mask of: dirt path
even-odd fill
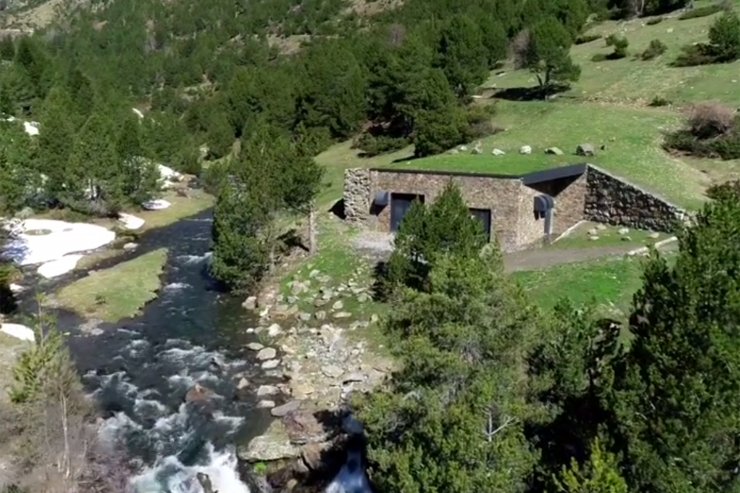
[[[543,269],[549,267],[562,264],[592,260],[605,257],[624,255],[637,248],[633,243],[629,245],[615,245],[574,249],[540,249],[517,252],[504,255],[505,272]],[[661,252],[675,250],[677,243],[673,242],[667,244],[660,248]]]

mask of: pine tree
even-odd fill
[[[576,461],[572,461],[570,468],[563,468],[560,478],[556,479],[557,490],[561,493],[625,493],[629,491],[626,483],[620,473],[616,457],[605,448],[598,437],[592,443],[588,461],[581,467]]]
[[[415,156],[420,157],[438,154],[462,143],[465,139],[465,119],[461,108],[459,108],[449,87],[445,75],[438,69],[428,71],[428,76],[417,90],[414,101],[418,108],[415,115],[414,128],[414,133]]]
[[[428,277],[438,257],[442,255],[453,255],[465,258],[478,256],[486,241],[477,219],[472,218],[459,189],[451,181],[431,206],[427,207],[418,202],[414,202],[402,221],[394,241],[395,248],[389,260],[388,273],[388,289],[393,290],[400,286],[406,286],[421,290],[428,290]]]
[[[488,57],[479,26],[465,15],[458,15],[449,19],[442,29],[439,42],[437,66],[443,69],[450,87],[460,99],[469,95],[486,79],[488,71]]]
[[[38,154],[39,170],[47,178],[44,185],[48,198],[52,201],[57,200],[64,190],[67,177],[67,169],[75,138],[73,122],[70,115],[71,100],[64,86],[56,85],[49,92],[44,102],[39,120],[40,126],[43,130],[38,137]]]
[[[634,337],[626,355],[614,363],[613,390],[607,393],[607,402],[616,418],[616,442],[624,454],[626,478],[632,490],[665,493],[728,492],[738,489],[737,467],[740,454],[740,355],[740,253],[737,247],[740,237],[740,203],[734,198],[727,196],[705,206],[696,219],[696,225],[679,234],[679,252],[674,266],[656,254],[647,263],[643,277],[644,284],[634,297],[629,329]]]
[[[357,398],[353,404],[354,411],[364,423],[368,442],[369,474],[379,491],[429,492],[524,491],[536,461],[536,454],[527,446],[523,427],[533,411],[526,402],[527,386],[523,364],[533,325],[532,313],[520,292],[504,278],[500,253],[491,255],[473,256],[441,255],[431,268],[428,292],[405,291],[402,299],[390,308],[386,329],[402,369],[394,375],[387,390],[379,389],[368,396]]]

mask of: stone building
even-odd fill
[[[669,233],[678,221],[684,217],[685,211],[662,198],[590,164],[577,164],[520,175],[507,175],[387,168],[368,169],[360,168],[348,169],[345,173],[343,201],[345,219],[350,222],[360,223],[371,229],[387,232],[395,231],[414,200],[431,203],[450,180],[459,187],[472,215],[478,218],[490,238],[496,237],[505,251],[513,251],[535,245],[563,232],[583,220],[587,220]]]

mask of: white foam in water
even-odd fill
[[[164,290],[171,291],[177,291],[190,287],[190,285],[186,283],[182,283],[174,282],[176,283],[171,283],[164,286]]]
[[[373,493],[370,485],[362,466],[361,456],[360,452],[354,451],[348,453],[347,460],[337,475],[327,487],[324,493]]]
[[[182,261],[187,264],[193,264],[198,263],[204,261],[208,259],[212,256],[212,252],[206,252],[205,254],[200,256],[196,255],[185,255],[177,256],[176,259]]]
[[[208,475],[214,490],[220,493],[249,493],[248,487],[240,481],[237,471],[237,459],[234,450],[228,450],[221,452],[216,452],[210,443],[206,445],[207,460],[205,465],[185,466],[174,457],[167,457],[132,480],[132,486],[137,493],[202,493],[203,490],[195,475],[202,473]]]

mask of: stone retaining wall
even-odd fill
[[[368,219],[370,210],[370,203],[371,183],[370,170],[366,168],[354,168],[350,169],[346,169],[344,175],[343,204],[344,208],[345,220],[352,223],[364,222]]]
[[[589,165],[587,173],[587,181],[584,211],[584,218],[588,220],[602,223],[627,226],[632,228],[663,232],[673,232],[677,221],[682,221],[686,216],[685,210],[654,194],[624,180],[610,174],[599,168]]]

